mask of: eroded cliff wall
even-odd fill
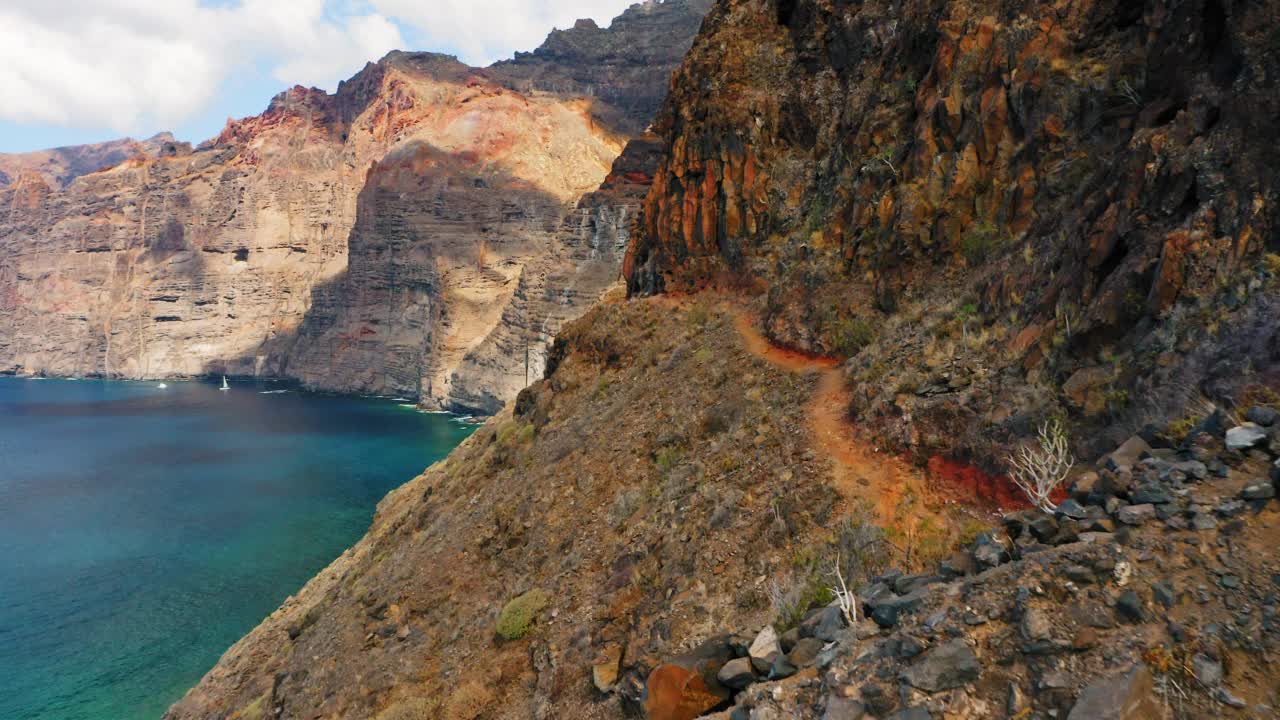
[[[263,115],[229,123],[221,136],[193,150],[166,137],[76,150],[0,158],[0,208],[0,373],[145,378],[216,374],[297,379],[317,388],[410,396],[438,406],[493,412],[525,385],[524,346],[535,369],[559,323],[581,313],[616,274],[640,191],[596,193],[628,141],[642,132],[710,3],[703,0],[638,3],[605,29],[590,23],[552,34],[543,48],[486,69],[469,68],[446,56],[394,52],[328,94],[297,87],[277,97]],[[655,167],[651,164],[630,176],[645,183]],[[503,356],[519,346],[519,362]]]
[[[1280,49],[1274,32],[1277,4],[1205,0],[1190,2],[828,2],[820,0],[731,0],[717,4],[678,76],[660,127],[669,151],[646,203],[645,224],[628,261],[628,283],[635,294],[723,285],[767,293],[766,325],[774,339],[806,350],[855,357],[849,371],[858,392],[851,408],[894,445],[920,451],[974,451],[1022,434],[1031,417],[1065,413],[1122,437],[1201,394],[1223,402],[1230,389],[1274,380],[1280,349],[1274,328],[1275,298],[1262,291],[1280,245],[1275,147],[1256,140],[1276,133]]]

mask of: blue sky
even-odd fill
[[[260,114],[274,94],[296,83],[329,90],[393,48],[451,53],[474,65],[484,65],[538,45],[552,27],[569,27],[577,18],[591,17],[603,26],[635,0],[4,0],[0,5],[0,134],[0,152],[18,152],[132,136],[139,139],[168,130],[183,140],[198,142],[217,135],[228,118]]]

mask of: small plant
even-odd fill
[[[814,574],[809,574],[799,581],[794,580],[784,585],[774,581],[770,582],[767,591],[771,604],[776,614],[774,626],[781,633],[797,626],[811,607],[828,605],[833,599],[832,591]]]
[[[961,237],[960,248],[962,253],[970,265],[975,265],[989,258],[1003,243],[999,230],[993,224],[985,222],[974,226]]]
[[[1262,264],[1265,272],[1273,277],[1280,277],[1280,254],[1272,253],[1268,253],[1263,256]]]
[[[548,600],[547,594],[537,588],[519,596],[508,602],[499,615],[496,628],[499,635],[508,640],[517,640],[525,636],[536,615],[546,607]]]
[[[1050,497],[1063,483],[1075,462],[1069,451],[1069,439],[1060,421],[1054,420],[1041,425],[1036,448],[1024,446],[1008,458],[1014,482],[1037,508],[1052,515],[1056,507]]]
[[[849,318],[841,321],[836,324],[833,335],[833,345],[837,352],[847,357],[856,355],[869,345],[875,341],[876,335],[874,328],[866,321],[860,318]]]
[[[702,328],[711,320],[711,310],[705,302],[697,302],[689,311],[686,317],[687,322],[692,326],[696,328]]]
[[[660,449],[655,453],[654,460],[656,466],[662,475],[666,475],[677,465],[680,460],[682,453],[679,448],[671,447],[665,447]]]
[[[848,589],[840,568],[840,558],[837,554],[832,573],[837,583],[829,589],[836,601],[847,623],[851,626],[857,624],[857,600],[853,593]]]
[[[476,681],[470,681],[460,686],[449,699],[444,708],[444,720],[475,720],[482,715],[493,701],[493,694],[490,689]]]

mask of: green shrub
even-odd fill
[[[987,259],[1003,245],[1003,239],[998,229],[992,223],[981,223],[974,226],[961,237],[960,250],[970,265],[975,265]]]
[[[516,640],[525,636],[537,614],[545,608],[548,602],[548,597],[542,590],[534,589],[509,601],[500,613],[497,623],[497,633],[506,640]]]
[[[845,318],[835,325],[832,341],[837,352],[847,357],[852,357],[876,340],[875,329],[866,321],[860,318]]]

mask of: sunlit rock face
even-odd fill
[[[553,33],[543,48],[482,70],[430,53],[392,53],[340,85],[335,94],[299,87],[281,93],[260,116],[230,122],[218,137],[194,149],[167,136],[0,158],[0,373],[143,378],[221,374],[298,379],[317,388],[418,397],[429,405],[493,411],[518,391],[540,369],[549,339],[563,322],[580,314],[617,275],[624,243],[657,160],[653,152],[630,152],[617,179],[610,172],[628,142],[642,133],[709,4],[703,0],[637,4],[606,29],[587,23]]]

